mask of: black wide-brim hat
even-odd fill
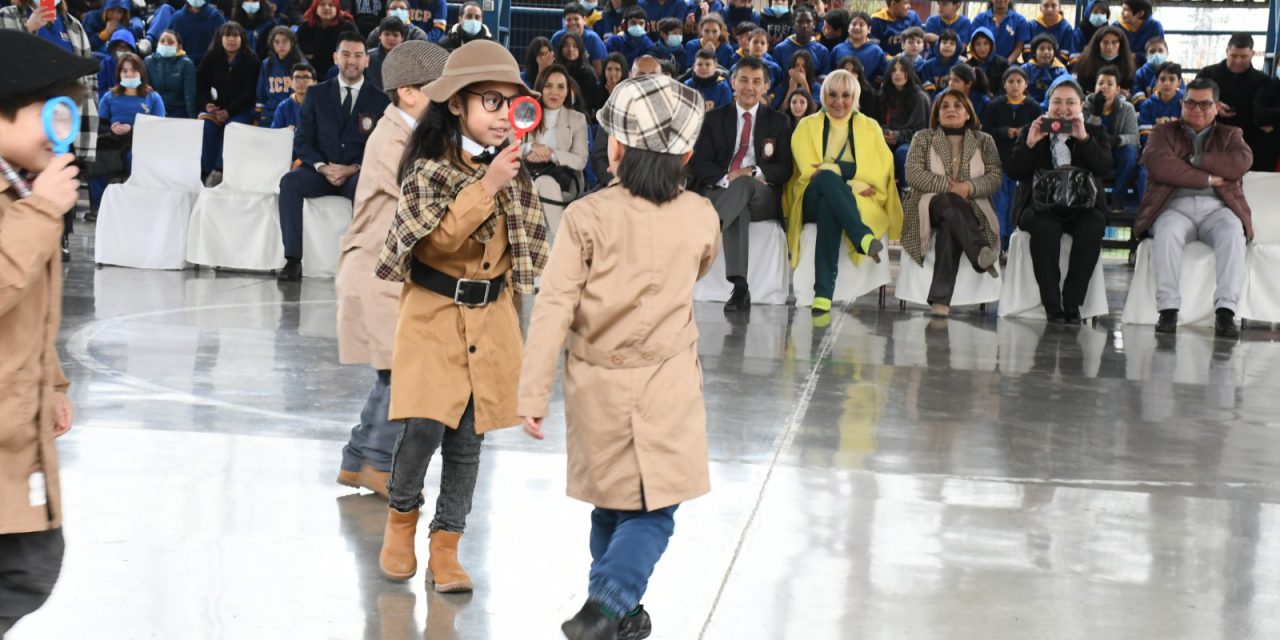
[[[96,59],[80,57],[46,40],[20,31],[0,30],[0,59],[6,62],[0,68],[0,99],[6,99],[40,92],[99,72],[100,64]]]

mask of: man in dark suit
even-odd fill
[[[735,102],[708,112],[690,163],[690,171],[698,191],[711,199],[721,219],[727,279],[734,284],[732,296],[725,306],[726,311],[748,311],[751,303],[746,277],[748,264],[749,226],[751,222],[781,220],[781,196],[785,183],[792,176],[791,129],[789,118],[762,103],[769,87],[767,68],[759,58],[745,57],[737,63],[732,82],[735,93]]]
[[[388,96],[365,81],[364,73],[369,62],[363,41],[356,31],[340,34],[335,59],[339,76],[308,89],[295,135],[294,154],[303,164],[282,177],[279,196],[280,222],[287,263],[278,276],[280,280],[294,281],[302,278],[303,204],[305,199],[338,194],[353,201],[366,141],[389,102]]]

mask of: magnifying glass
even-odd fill
[[[526,134],[538,127],[542,118],[542,107],[537,100],[529,96],[522,96],[512,101],[509,111],[509,119],[516,133],[516,142],[520,142]]]
[[[54,153],[59,154],[64,154],[69,152],[73,143],[79,135],[81,127],[81,115],[78,106],[69,97],[61,96],[47,101],[43,107],[42,114],[43,126],[47,137],[53,143]]]

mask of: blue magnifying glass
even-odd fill
[[[69,152],[72,145],[80,133],[81,123],[80,111],[77,105],[69,97],[61,96],[47,101],[42,110],[43,127],[48,138],[53,144],[54,152],[58,154],[64,154]]]

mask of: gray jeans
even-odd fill
[[[706,193],[720,216],[727,278],[746,277],[748,265],[749,243],[749,223],[778,219],[778,195],[775,188],[747,175],[734,180],[727,189],[717,187]]]
[[[48,531],[0,535],[0,639],[22,618],[40,608],[49,597],[60,574],[64,550],[64,541],[61,528]]]
[[[474,414],[474,402],[470,401],[467,406],[458,428],[454,429],[434,420],[413,418],[403,421],[394,449],[388,485],[391,506],[402,513],[421,508],[425,501],[422,494],[429,463],[438,447],[441,451],[442,462],[441,484],[434,517],[430,525],[430,531],[441,530],[460,533],[464,531],[467,517],[472,507],[472,501],[477,479],[483,435],[475,433]]]
[[[391,467],[393,449],[401,429],[400,423],[388,420],[391,392],[391,370],[378,370],[374,384],[360,414],[360,423],[352,429],[348,444],[343,449],[341,468],[348,471],[359,471],[365,462],[379,471],[389,471]]]
[[[1215,307],[1236,311],[1245,274],[1246,240],[1241,221],[1219,198],[1207,196],[1186,196],[1172,199],[1165,210],[1156,218],[1151,231],[1154,239],[1153,264],[1157,288],[1157,310],[1176,310],[1181,308],[1180,275],[1184,247],[1189,242],[1199,240],[1209,245],[1214,251],[1217,271]]]

